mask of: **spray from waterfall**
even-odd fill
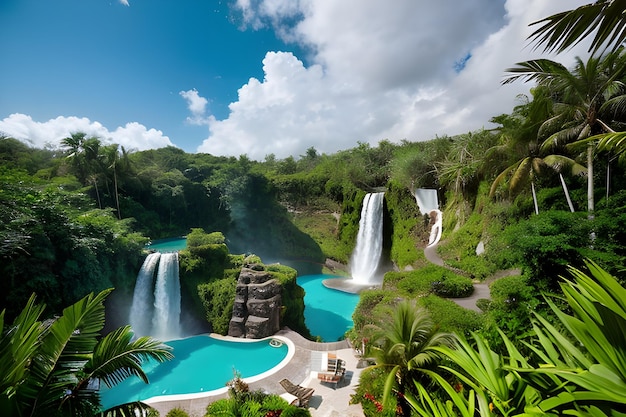
[[[154,288],[154,276],[161,254],[158,252],[148,254],[139,272],[136,280],[132,303],[130,311],[129,322],[136,337],[146,336],[150,334],[152,326],[151,320],[154,301],[153,286]]]
[[[359,230],[355,249],[352,255],[350,264],[351,274],[354,281],[360,284],[373,284],[376,272],[378,268],[382,252],[383,234],[383,209],[384,193],[370,193],[365,196],[363,203],[359,225]]]
[[[178,253],[163,253],[160,259],[154,293],[154,314],[152,322],[152,335],[161,340],[167,340],[176,338],[180,336],[180,323],[181,301],[179,274]]]

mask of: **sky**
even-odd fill
[[[500,85],[507,69],[522,61],[546,56],[571,67],[575,56],[588,57],[584,44],[559,55],[545,55],[528,44],[529,24],[557,12],[574,8],[591,1],[587,0],[211,0],[0,0],[0,132],[36,147],[58,146],[61,139],[79,131],[98,137],[105,143],[116,142],[133,151],[172,146],[218,156],[246,156],[259,162],[272,153],[276,158],[300,157],[310,148],[329,154],[365,143],[375,146],[381,141],[419,141],[494,127],[489,121],[492,117],[511,112],[522,94],[528,94],[532,85],[521,82]]]

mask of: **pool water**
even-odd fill
[[[172,238],[156,240],[145,246],[146,249],[151,250],[158,252],[174,252],[186,249],[187,245],[187,239],[184,237],[180,237],[176,238]]]
[[[100,392],[102,409],[106,410],[114,406],[130,402],[147,400],[159,396],[204,393],[210,391],[224,389],[227,382],[233,379],[236,370],[242,378],[249,378],[263,373],[279,365],[287,356],[289,348],[285,342],[278,347],[270,346],[271,339],[251,342],[240,342],[217,339],[204,334],[183,339],[165,342],[173,348],[174,359],[161,363],[150,361],[144,364],[143,368],[150,382],[146,384],[137,377],[133,376],[109,389],[103,385]]]
[[[346,331],[353,327],[352,315],[355,309],[359,299],[358,295],[345,292],[325,287],[322,283],[326,279],[337,278],[337,276],[322,274],[316,275],[305,275],[297,278],[297,282],[305,291],[305,296],[304,300],[305,306],[304,317],[305,315],[305,323],[313,336],[320,336],[324,342],[333,342],[342,339]]]

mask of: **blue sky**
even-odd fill
[[[530,85],[499,86],[506,67],[539,55],[524,45],[530,22],[586,2],[575,0],[443,0],[436,2],[421,0],[395,0],[391,3],[378,0],[180,0],[0,0],[0,131],[36,146],[53,145],[71,132],[83,131],[137,150],[174,145],[187,151],[237,156],[243,154],[260,161],[271,152],[280,158],[303,155],[310,146],[328,154],[366,141],[374,146],[381,140],[427,140],[437,135],[465,133],[488,125],[489,118],[513,109],[516,94],[527,92]],[[558,58],[565,65],[580,49]]]

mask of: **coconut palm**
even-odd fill
[[[377,361],[374,367],[383,369],[387,374],[384,388],[383,399],[383,404],[389,404],[392,391],[395,391],[398,397],[398,402],[405,416],[410,415],[410,405],[405,399],[406,391],[414,389],[414,381],[424,381],[424,369],[435,366],[440,355],[433,349],[437,346],[450,345],[454,339],[450,334],[439,332],[426,311],[417,307],[414,301],[405,300],[400,302],[394,309],[389,321],[379,326],[374,326],[373,349],[373,354]]]
[[[548,88],[554,100],[553,109],[554,115],[545,121],[539,129],[539,137],[547,137],[542,145],[542,149],[562,149],[565,145],[584,140],[594,135],[613,131],[611,126],[626,107],[626,86],[622,81],[626,75],[626,53],[620,49],[600,58],[590,57],[585,64],[579,57],[571,71],[559,63],[545,59],[534,60],[518,63],[516,67],[510,68],[506,71],[514,74],[504,79],[503,83],[510,83],[518,80],[535,81],[540,85]],[[586,142],[586,156],[588,183],[588,210],[590,217],[594,210],[593,164],[594,150],[594,142]]]
[[[162,361],[172,358],[169,347],[154,339],[146,337],[133,341],[130,326],[122,327],[100,338],[100,333],[104,326],[104,300],[111,290],[106,290],[96,295],[90,294],[64,310],[62,315],[53,319],[41,321],[41,317],[44,307],[36,304],[33,296],[11,326],[6,326],[4,322],[4,312],[0,314],[1,335],[0,342],[0,408],[9,415],[36,416],[72,415],[76,416],[93,415],[100,410],[98,393],[93,384],[98,381],[111,386],[134,374],[147,383],[147,378],[141,367],[142,362],[147,359]]]
[[[599,0],[594,3],[581,6],[575,9],[555,14],[533,23],[530,25],[540,25],[528,38],[535,43],[537,48],[543,47],[544,51],[555,51],[560,53],[577,44],[589,36],[594,35],[589,51],[597,52],[607,48],[616,49],[623,44],[626,39],[626,16],[624,12],[626,8],[626,3],[621,0]]]
[[[544,86],[539,86],[531,90],[534,99],[530,102],[527,97],[520,97],[525,101],[514,108],[512,116],[501,116],[492,120],[502,124],[501,135],[501,144],[491,148],[487,154],[488,158],[494,159],[495,155],[504,155],[508,160],[508,166],[501,170],[492,183],[489,195],[493,197],[500,186],[508,181],[509,192],[514,195],[520,192],[526,185],[530,185],[536,215],[539,211],[535,188],[535,179],[547,171],[558,171],[561,182],[570,210],[574,211],[566,184],[561,172],[566,168],[570,169],[573,175],[581,175],[585,173],[585,168],[570,158],[560,155],[543,155],[538,138],[542,124],[552,116],[552,100],[549,89]],[[511,164],[511,158],[516,158]]]

